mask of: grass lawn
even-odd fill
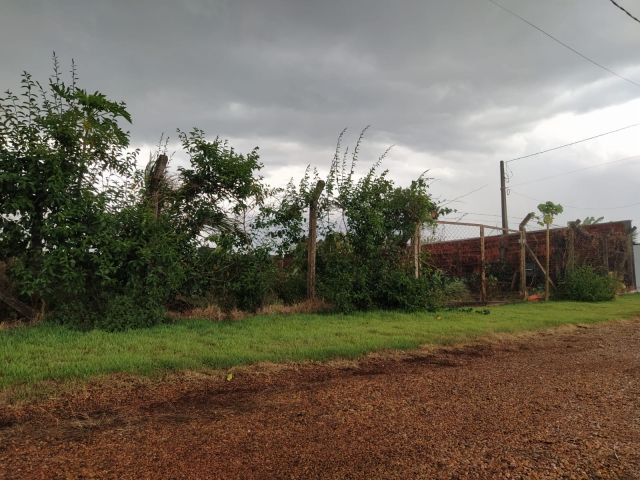
[[[373,351],[387,349],[411,349],[423,344],[450,344],[492,333],[538,330],[571,323],[593,323],[613,319],[633,318],[640,315],[640,294],[621,296],[616,301],[595,304],[559,302],[508,305],[490,308],[490,315],[455,312],[423,313],[374,312],[350,315],[319,315],[259,316],[236,322],[213,322],[201,320],[186,320],[149,329],[117,333],[107,333],[99,331],[79,332],[46,324],[0,332],[0,389],[54,379],[85,378],[96,375],[120,372],[148,375],[168,370],[183,369],[222,369],[264,361],[278,362],[286,360],[300,361],[313,360],[322,361],[337,358],[353,359]]]

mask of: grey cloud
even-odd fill
[[[234,138],[243,147],[262,141],[263,162],[268,166],[302,165],[331,154],[338,133],[348,125],[351,139],[363,127],[371,123],[370,141],[377,147],[363,152],[376,158],[378,144],[393,143],[441,162],[437,165],[475,171],[478,177],[494,178],[495,160],[513,152],[512,136],[529,133],[540,123],[562,113],[584,114],[614,105],[622,105],[639,96],[639,89],[592,65],[486,0],[405,0],[394,2],[377,0],[159,1],[111,2],[61,0],[45,1],[26,0],[2,5],[0,19],[0,87],[17,89],[19,71],[28,70],[41,79],[49,75],[51,50],[57,50],[65,70],[74,56],[83,87],[104,92],[111,98],[126,101],[133,116],[132,139],[135,145],[154,144],[162,131],[174,136],[175,128],[188,129],[196,125],[212,135]],[[607,2],[596,0],[559,2],[551,1],[502,0],[503,4],[610,69],[629,75],[640,84],[638,54],[640,28]],[[391,154],[389,168],[403,178],[402,159]],[[308,150],[308,156],[277,146],[289,142]],[[456,187],[472,189],[474,184],[462,179]],[[537,140],[527,140],[527,150],[539,148]],[[602,132],[623,125],[602,125]]]

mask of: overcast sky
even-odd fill
[[[500,216],[499,161],[516,158],[640,122],[640,88],[594,65],[487,0],[280,0],[64,1],[0,0],[0,89],[18,91],[21,72],[25,70],[43,82],[51,73],[51,54],[55,50],[66,72],[74,58],[82,87],[126,102],[133,117],[132,142],[145,159],[163,131],[176,141],[175,130],[196,127],[229,140],[236,149],[246,152],[259,145],[266,179],[271,185],[282,185],[292,177],[299,179],[308,163],[326,173],[340,132],[348,126],[343,145],[353,146],[361,130],[371,124],[359,159],[364,171],[389,145],[395,145],[383,165],[400,185],[406,185],[426,169],[435,180],[431,187],[435,197],[448,201],[479,189],[451,204],[466,221],[496,224]],[[556,224],[588,216],[604,216],[606,221],[630,219],[640,224],[640,157],[525,185],[518,184],[640,154],[640,126],[563,149],[510,163],[509,217],[512,228],[542,201],[550,200],[566,207]],[[599,64],[640,85],[640,25],[607,0],[497,0],[504,6]],[[640,18],[640,0],[617,0],[619,4]],[[174,140],[174,166],[186,159]]]

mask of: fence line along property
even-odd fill
[[[499,227],[474,223],[441,221],[436,221],[434,226],[428,227],[423,232],[422,250],[429,253],[433,265],[444,272],[447,276],[467,279],[475,293],[479,294],[479,300],[485,304],[490,300],[506,300],[506,297],[523,298],[527,296],[526,281],[519,281],[519,296],[515,291],[517,273],[524,270],[519,267],[525,263],[524,239],[526,235],[525,226],[529,219],[528,217],[519,230],[506,229]],[[507,261],[518,267],[508,274],[512,277],[505,281],[503,273],[499,275],[493,265],[500,261],[502,266]],[[507,282],[509,288],[504,288]]]
[[[584,226],[578,220],[568,227],[551,229],[550,252],[546,250],[546,230],[526,231],[526,225],[531,217],[524,219],[519,230],[503,229],[499,227],[472,223],[437,221],[433,227],[426,227],[422,233],[422,250],[429,253],[433,265],[448,276],[466,279],[481,302],[496,301],[526,297],[528,290],[544,283],[546,272],[544,265],[549,258],[549,275],[554,288],[567,270],[584,263],[605,268],[613,274],[619,275],[628,289],[635,289],[635,270],[633,254],[632,237],[635,227],[631,228],[631,220]]]

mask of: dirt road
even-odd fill
[[[160,383],[122,378],[107,385],[90,385],[74,394],[28,407],[0,407],[0,478],[119,478],[330,479],[603,478],[640,479],[640,320],[580,328],[576,327],[446,350],[430,350],[373,356],[359,363],[338,361],[334,364],[254,368],[236,373],[229,383],[219,375],[182,374]]]

